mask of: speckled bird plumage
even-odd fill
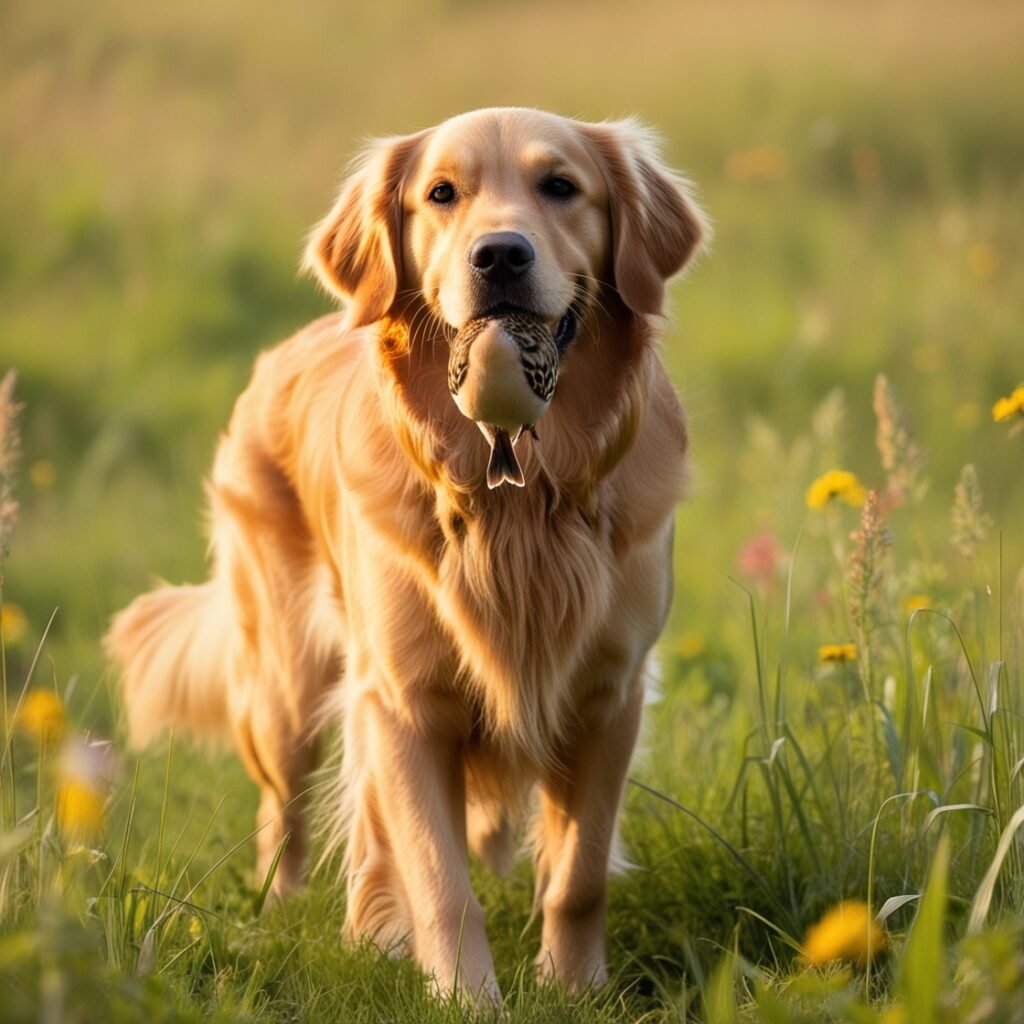
[[[521,367],[526,382],[537,399],[546,406],[553,398],[558,379],[559,353],[553,333],[543,319],[526,313],[512,312],[495,317],[483,317],[472,320],[459,331],[452,342],[448,371],[449,392],[457,399],[470,370],[470,350],[484,330],[495,326],[516,343]],[[506,481],[522,487],[525,482],[514,448],[524,429],[533,430],[534,422],[517,424],[517,429],[510,426],[478,421],[478,426],[491,447],[491,456],[487,470],[487,485],[493,489]]]

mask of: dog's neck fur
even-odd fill
[[[488,445],[476,426],[460,415],[446,388],[448,345],[444,340],[410,336],[408,319],[389,320],[381,328],[378,356],[380,394],[396,440],[420,476],[422,500],[432,504],[438,532],[431,560],[436,568],[432,589],[442,621],[460,640],[463,681],[483,708],[485,730],[530,756],[542,759],[568,724],[565,716],[581,695],[572,691],[579,663],[608,613],[598,597],[612,591],[601,579],[612,571],[618,494],[608,478],[636,438],[652,371],[651,326],[623,311],[617,316],[595,311],[584,321],[561,375],[554,403],[537,428],[540,440],[519,442],[526,487],[488,490],[484,479]],[[558,585],[546,586],[544,580],[554,572],[562,578]]]

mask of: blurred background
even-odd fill
[[[692,418],[696,486],[680,518],[676,604],[668,644],[729,646],[729,631],[746,629],[746,606],[728,579],[747,540],[767,534],[788,551],[805,517],[804,490],[815,474],[841,466],[871,483],[882,479],[874,444],[873,381],[883,371],[901,397],[929,457],[931,500],[906,517],[901,529],[944,538],[959,468],[974,461],[989,511],[1003,531],[1003,567],[1009,580],[1021,564],[1022,441],[992,421],[991,404],[1024,379],[1021,297],[1024,293],[1024,5],[1010,2],[617,2],[438,0],[367,4],[141,3],[93,0],[90,4],[4,3],[0,18],[0,368],[16,367],[23,428],[19,524],[4,579],[11,683],[20,687],[47,623],[56,612],[35,680],[79,683],[72,705],[103,732],[114,728],[115,704],[98,641],[109,615],[158,577],[193,581],[204,574],[201,480],[255,354],[330,306],[296,268],[306,230],[330,204],[343,167],[367,136],[407,132],[478,105],[534,105],[591,120],[635,114],[661,131],[670,162],[692,177],[716,230],[713,248],[673,291],[665,355]]]

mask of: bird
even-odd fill
[[[486,472],[487,488],[494,489],[506,482],[523,488],[525,479],[514,448],[525,430],[536,436],[535,425],[547,409],[554,395],[558,377],[560,355],[555,335],[542,317],[522,311],[512,311],[470,320],[455,334],[449,355],[448,386],[459,410],[477,424],[492,449]]]

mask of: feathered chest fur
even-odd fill
[[[557,401],[539,427],[540,440],[529,438],[522,449],[527,486],[489,491],[485,484],[488,449],[474,424],[460,415],[448,393],[443,362],[420,362],[402,346],[388,346],[386,337],[376,352],[378,385],[355,401],[347,400],[341,422],[342,448],[358,454],[360,471],[344,457],[341,476],[350,486],[353,500],[374,505],[364,520],[388,525],[428,604],[422,611],[442,626],[458,669],[458,682],[472,703],[484,712],[484,730],[528,753],[548,751],[567,725],[582,694],[574,692],[581,662],[592,649],[607,618],[616,588],[616,507],[619,501],[612,471],[632,444],[644,408],[644,361],[622,366],[613,395],[596,394],[593,408]],[[372,466],[362,461],[368,451],[374,452]]]
[[[564,501],[551,510],[538,483],[535,493],[517,492],[511,500],[489,503],[463,525],[460,536],[448,537],[439,560],[436,599],[441,616],[456,643],[464,682],[486,711],[486,724],[498,740],[507,739],[523,750],[549,749],[568,723],[578,695],[573,692],[576,670],[608,614],[615,570],[606,518],[599,514],[585,517],[573,501]]]

